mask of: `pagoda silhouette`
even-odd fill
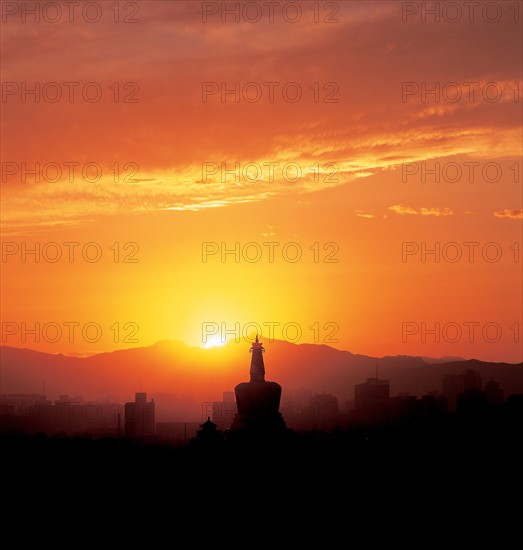
[[[239,434],[257,436],[268,436],[288,433],[285,422],[279,410],[282,388],[278,383],[265,380],[265,370],[263,356],[265,351],[256,334],[256,340],[252,344],[250,351],[252,353],[250,369],[250,382],[239,383],[235,388],[236,403],[238,411],[232,423],[230,431],[233,434]]]

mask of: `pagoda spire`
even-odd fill
[[[265,380],[265,372],[263,356],[264,348],[257,335],[250,349],[252,354],[250,372],[250,381],[238,384],[235,388],[237,412],[231,425],[230,434],[234,437],[248,437],[261,438],[285,435],[287,431],[283,417],[279,410],[282,388],[278,383]]]
[[[264,366],[263,355],[262,355],[265,350],[261,342],[259,342],[258,334],[257,333],[255,343],[254,341],[250,350],[252,354],[250,370],[250,382],[265,382],[265,370]]]

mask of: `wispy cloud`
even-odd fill
[[[424,216],[437,216],[435,217],[444,216],[449,216],[453,215],[453,213],[451,209],[447,207],[442,209],[438,208],[426,208],[422,207],[420,210],[420,214]]]
[[[394,205],[388,208],[391,211],[397,214],[402,215],[417,215],[418,213],[415,209],[404,205],[398,204],[399,205]]]
[[[356,216],[358,217],[370,219],[377,217],[373,214],[364,212],[361,210],[355,210]]]
[[[523,210],[515,210],[505,209],[501,211],[496,211],[494,212],[494,216],[498,218],[520,219],[522,219],[523,217]]]
[[[402,204],[398,204],[390,207],[388,209],[393,212],[400,215],[411,215],[434,216],[438,217],[441,216],[450,216],[454,214],[451,209],[447,207],[443,208],[433,207],[429,208],[425,207],[422,207],[417,210],[414,208]]]

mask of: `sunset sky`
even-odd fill
[[[500,9],[468,13],[464,3],[460,18],[448,8],[438,19],[424,12],[433,2],[279,2],[271,18],[266,3],[259,2],[235,16],[222,13],[222,2],[148,1],[119,3],[120,14],[108,8],[113,2],[93,2],[101,11],[67,13],[41,12],[39,21],[12,2],[3,2],[1,40],[2,344],[50,352],[87,353],[150,345],[162,339],[179,339],[194,347],[206,344],[202,327],[217,327],[214,336],[242,337],[246,323],[273,326],[275,339],[325,344],[365,355],[457,356],[507,362],[522,362],[522,56],[521,3],[494,2]]]

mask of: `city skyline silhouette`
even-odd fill
[[[514,401],[523,391],[523,364],[490,364],[472,360],[426,363],[420,358],[375,358],[356,356],[352,365],[343,360],[334,371],[324,360],[326,349],[322,346],[307,345],[299,361],[281,351],[301,351],[301,346],[287,346],[281,342],[274,347],[276,355],[270,359],[286,384],[282,388],[278,383],[266,381],[263,355],[266,351],[257,334],[250,347],[250,381],[236,383],[233,393],[224,384],[226,379],[240,381],[245,372],[245,361],[224,378],[214,380],[213,399],[184,405],[177,396],[188,388],[181,383],[169,393],[165,380],[156,388],[149,361],[143,356],[137,357],[148,371],[147,385],[153,399],[148,402],[146,392],[135,392],[133,400],[126,403],[100,398],[87,400],[79,393],[75,396],[61,395],[54,401],[43,394],[17,392],[1,392],[0,397],[2,429],[29,433],[39,431],[68,434],[79,433],[151,439],[155,437],[180,442],[182,424],[184,444],[193,437],[212,439],[225,434],[256,434],[260,436],[320,430],[330,432],[352,426],[392,425],[408,423],[414,418],[423,423],[449,418],[471,410],[481,415]],[[326,378],[306,378],[311,372],[316,375],[326,370],[328,378],[335,381],[328,394],[325,390]],[[413,393],[407,382],[415,374],[421,380],[425,378],[425,390],[421,385]],[[207,373],[214,360],[211,349],[199,352],[211,356],[209,366],[203,366],[202,374]],[[285,365],[296,363],[293,379]],[[40,373],[50,385],[49,374],[44,368]],[[307,363],[302,359],[312,355],[314,361]],[[127,354],[125,366],[132,365]],[[136,383],[127,379],[127,388]],[[111,391],[116,394],[118,383]],[[83,359],[71,358],[75,363]],[[202,375],[197,374],[196,385]],[[2,380],[6,379],[5,367]]]

